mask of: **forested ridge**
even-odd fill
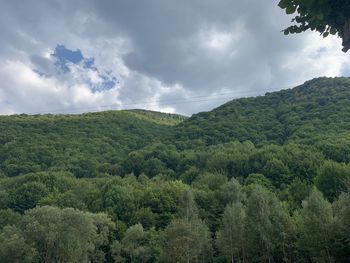
[[[245,98],[231,101],[212,111],[196,114],[176,127],[176,132],[177,139],[198,139],[209,145],[228,142],[234,139],[241,141],[251,140],[255,145],[271,144],[284,144],[293,141],[301,142],[305,144],[311,144],[315,142],[315,136],[332,136],[341,132],[348,132],[350,128],[350,117],[349,113],[350,107],[350,78],[319,78],[314,79],[294,88],[266,94],[265,96]]]
[[[17,115],[0,117],[0,153],[1,171],[7,176],[16,176],[24,173],[51,170],[57,171],[66,170],[73,172],[76,177],[94,177],[101,173],[113,174],[114,166],[130,152],[147,145],[170,132],[170,127],[182,121],[186,117],[140,110],[132,110],[130,111],[111,111],[78,115]]]
[[[317,78],[297,87],[256,97],[233,100],[211,111],[196,114],[191,117],[140,110],[114,111],[76,115],[16,115],[0,116],[0,262],[348,262],[350,251],[350,78]]]

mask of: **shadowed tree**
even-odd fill
[[[323,37],[327,37],[329,34],[333,35],[337,35],[342,38],[343,51],[346,52],[350,49],[350,2],[347,0],[279,0],[279,6],[286,11],[287,14],[291,14],[296,13],[296,16],[292,20],[295,24],[284,30],[284,34],[295,33],[300,33],[309,29],[313,31],[316,31],[323,35]]]
[[[11,198],[10,207],[14,209],[14,210],[22,213],[26,210],[34,208],[40,200],[49,194],[49,191],[45,185],[39,182],[30,182],[21,186],[12,193]]]
[[[347,262],[350,249],[350,194],[349,189],[340,195],[338,200],[333,204],[335,217],[335,221],[336,225],[335,225],[337,237],[333,245],[333,246],[336,251],[336,258],[338,262]]]
[[[0,232],[0,261],[3,263],[28,263],[37,262],[38,258],[38,254],[36,250],[33,246],[27,244],[27,243],[20,230],[14,226],[7,226]]]

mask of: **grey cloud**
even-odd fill
[[[235,96],[260,94],[266,90],[297,84],[309,78],[327,74],[340,74],[339,68],[349,68],[349,64],[340,50],[335,49],[333,44],[321,46],[308,34],[298,36],[286,37],[280,32],[289,22],[289,18],[276,6],[278,2],[262,0],[177,0],[102,0],[53,0],[49,1],[39,0],[5,0],[0,2],[0,60],[20,61],[46,74],[53,74],[52,63],[42,54],[47,49],[54,49],[57,44],[62,44],[73,50],[80,49],[88,57],[93,56],[99,68],[111,72],[121,79],[121,85],[112,92],[117,98],[93,98],[86,105],[117,102],[122,104],[141,101],[181,99],[190,101],[193,96],[235,91]],[[222,103],[221,99],[206,102],[175,104],[167,105],[179,112],[189,114],[209,109]],[[7,96],[9,88],[2,86],[0,90],[0,99],[24,111],[28,108],[18,106],[22,100],[16,101],[16,96]],[[71,96],[68,87],[60,97],[46,99],[58,107],[68,101],[73,108],[75,100],[63,96]],[[68,80],[56,75],[55,80],[69,86],[74,86],[74,77]],[[5,83],[12,83],[8,75]],[[125,44],[116,44],[121,40],[125,40]],[[321,51],[313,51],[314,46]],[[39,102],[36,110],[41,110]],[[339,40],[332,40],[335,44]]]
[[[266,66],[272,75],[284,73],[278,71],[281,55],[298,50],[303,45],[302,41],[291,41],[283,36],[280,32],[287,23],[288,19],[277,7],[275,3],[267,3],[263,0],[233,1],[221,0],[181,1],[166,1],[162,0],[142,1],[130,0],[132,1],[106,1],[104,5],[99,4],[95,6],[102,17],[111,24],[117,25],[128,33],[133,42],[134,50],[125,57],[126,65],[130,68],[159,79],[168,84],[179,83],[192,90],[213,92],[223,87],[237,88],[237,86],[243,85],[247,88],[254,85],[252,77],[259,83],[260,73],[266,71]],[[199,32],[210,28],[214,30],[226,32],[242,36],[227,52],[216,60],[216,54],[210,54],[210,50],[200,49],[198,40],[196,36]],[[233,51],[237,53],[235,57],[230,59],[227,55]],[[243,24],[240,28],[234,28],[237,23]],[[282,85],[278,82],[274,85]]]

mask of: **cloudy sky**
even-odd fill
[[[211,109],[232,98],[265,94],[265,92],[294,86],[314,77],[350,75],[350,55],[341,52],[341,41],[335,37],[323,39],[316,33],[307,33],[285,37],[280,31],[288,25],[291,18],[287,16],[277,6],[277,1],[253,0],[54,0],[0,0],[0,114],[27,113],[74,113],[109,109],[142,108],[190,115],[197,112]]]

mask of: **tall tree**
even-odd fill
[[[244,259],[245,247],[244,249],[245,243],[244,237],[245,233],[245,218],[246,216],[244,207],[242,203],[237,202],[231,204],[227,206],[224,212],[222,220],[222,224],[219,230],[216,235],[216,243],[219,250],[226,258],[230,263],[239,262]]]
[[[245,198],[242,188],[240,184],[237,179],[232,178],[230,181],[224,184],[220,187],[219,197],[221,202],[225,205],[229,205],[229,204],[241,201]]]
[[[201,262],[203,263],[211,261],[211,252],[210,233],[208,227],[204,223],[204,222],[198,219],[194,221],[190,222],[186,221],[182,219],[174,219],[170,224],[165,231],[165,251],[164,260],[167,262],[182,263],[197,262]]]
[[[190,189],[185,189],[180,197],[178,209],[179,213],[179,217],[186,221],[186,222],[190,222],[197,217],[197,208],[192,191]]]
[[[95,233],[93,241],[94,248],[89,254],[89,258],[92,263],[104,262],[105,261],[109,262],[111,260],[111,256],[112,244],[114,240],[114,232],[116,228],[115,223],[111,221],[111,220],[106,214],[102,213],[92,214],[94,213],[86,213],[86,215],[90,217],[95,227]]]
[[[282,206],[276,196],[265,188],[259,185],[256,185],[251,192],[247,202],[247,223],[246,227],[247,233],[247,245],[249,248],[249,256],[253,261],[270,262],[272,261],[275,255],[282,258],[286,256],[285,248],[287,244],[287,237],[288,235],[286,226],[287,216]]]
[[[335,221],[336,225],[335,225],[337,237],[336,238],[333,246],[336,251],[336,257],[337,261],[342,262],[347,262],[350,249],[350,193],[348,188],[347,192],[342,193],[337,201],[333,203],[334,210],[335,216]]]
[[[191,226],[194,238],[194,246],[193,250],[195,255],[196,255],[196,262],[202,262],[200,263],[210,262],[212,258],[212,243],[211,234],[209,228],[206,223],[202,220],[198,218],[196,219],[195,219],[191,222]]]
[[[315,262],[333,262],[331,247],[332,231],[334,220],[331,204],[324,198],[321,192],[314,187],[307,199],[303,201],[303,207],[297,220],[298,224],[299,240],[298,239],[299,249],[307,251]]]
[[[25,214],[21,223],[25,238],[28,242],[33,243],[38,250],[41,260],[46,263],[58,260],[62,262],[87,262],[88,258],[88,253],[94,249],[93,240],[95,237],[95,227],[90,217],[79,211],[69,208],[65,209],[61,209],[53,207],[40,207],[35,209],[30,210]]]
[[[150,249],[147,244],[146,239],[146,235],[148,234],[144,230],[141,224],[137,224],[133,226],[127,229],[127,230],[124,237],[121,242],[123,247],[123,249],[127,255],[131,263],[138,262],[145,263],[143,262],[148,262],[151,257],[151,253]]]
[[[165,231],[165,249],[164,261],[172,263],[172,262],[177,263],[187,263],[196,261],[196,255],[191,251],[193,242],[194,244],[194,239],[190,223],[184,220],[180,219],[174,219],[170,224]]]
[[[211,257],[211,238],[209,229],[203,220],[198,217],[197,208],[191,189],[185,189],[180,197],[178,212],[179,210],[179,219],[174,219],[165,231],[166,243],[165,248],[167,261],[176,262],[207,262]]]
[[[50,262],[100,262],[106,260],[106,254],[110,253],[111,233],[114,228],[114,223],[104,214],[97,214],[85,213],[81,211],[70,208],[61,209],[54,207],[44,206],[29,210],[24,214],[18,224],[18,228],[22,234],[26,244],[33,246],[36,250],[41,262],[47,263]]]
[[[347,237],[348,242],[350,242],[350,192],[345,192],[340,195],[338,202],[336,204],[337,208],[336,213],[337,218],[340,220],[340,225],[343,231],[344,237]]]

